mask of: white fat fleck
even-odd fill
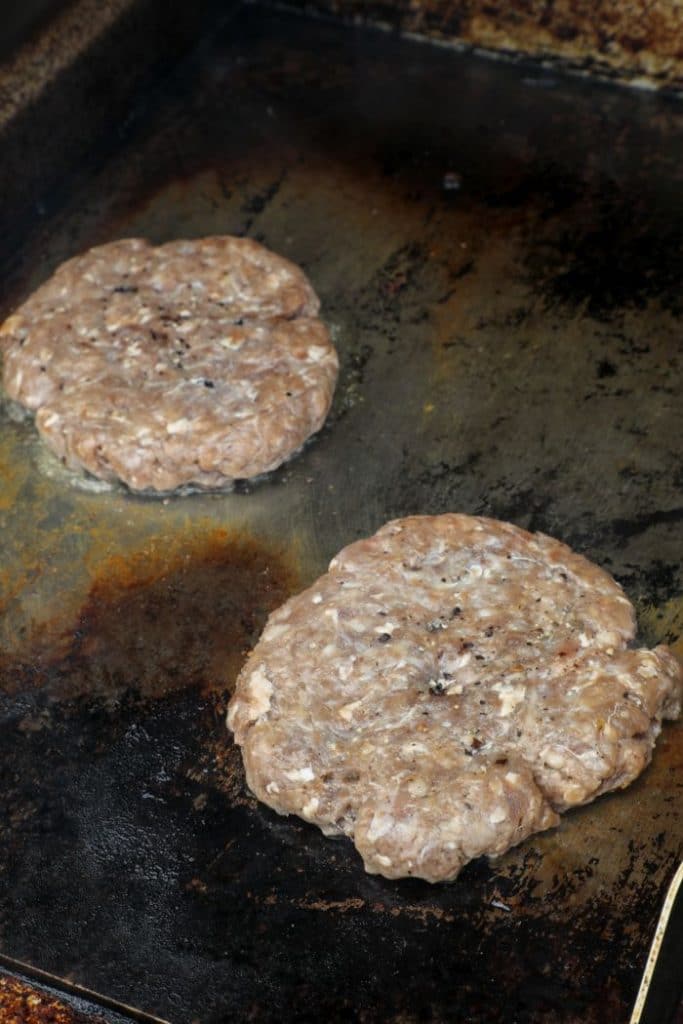
[[[457,670],[464,667],[472,660],[472,656],[471,652],[465,652],[448,664],[451,670]]]
[[[370,825],[366,834],[366,838],[369,843],[373,843],[382,836],[392,829],[394,822],[392,817],[377,810],[373,815]]]
[[[426,796],[429,790],[427,783],[424,779],[416,779],[408,784],[408,791],[412,797],[422,797]]]
[[[382,634],[386,633],[390,635],[398,628],[397,624],[390,621],[387,621],[381,625],[375,628],[374,632],[378,634]]]
[[[362,702],[360,699],[344,705],[339,709],[339,716],[348,722],[352,719],[354,711],[361,706]]]
[[[537,564],[537,560],[533,558],[527,556],[523,556],[518,554],[512,554],[511,561],[515,563],[524,563],[528,564],[533,565]]]
[[[181,417],[180,419],[169,422],[166,427],[167,433],[172,435],[182,433],[186,433],[191,427],[190,421],[185,417]]]
[[[584,690],[589,689],[594,685],[599,675],[593,672],[580,682],[568,688],[566,692],[568,696],[574,696],[583,692]]]
[[[332,619],[334,626],[338,626],[338,621],[339,615],[337,607],[329,607],[325,609],[324,614]]]
[[[323,598],[322,594],[318,593],[317,593],[312,596],[311,600],[313,604],[318,604],[322,603],[323,599]]]
[[[278,794],[281,791],[276,781],[272,781],[267,784],[265,788],[267,793],[274,795]]]
[[[303,805],[302,809],[302,813],[304,817],[309,818],[313,816],[317,810],[319,806],[319,799],[316,797],[312,797],[307,803]]]
[[[380,854],[376,854],[376,859],[379,864],[384,867],[389,867],[392,865],[392,861],[388,856]]]
[[[566,765],[567,755],[573,756],[567,749],[563,747],[564,754],[561,752],[551,747],[546,747],[541,750],[539,755],[543,762],[553,769],[566,770]]]
[[[290,771],[284,773],[287,779],[293,782],[309,782],[314,780],[315,776],[311,766],[309,765],[303,768]]]
[[[508,716],[524,699],[526,692],[526,687],[521,684],[514,685],[514,684],[497,683],[491,689],[498,694],[501,704],[499,714],[503,717]]]
[[[328,355],[328,349],[322,346],[310,346],[307,350],[307,355],[312,361],[317,362],[325,359]]]
[[[493,824],[498,824],[506,820],[508,816],[507,812],[504,808],[500,807],[495,807],[491,812],[489,816],[489,821]]]
[[[287,633],[290,628],[289,623],[279,624],[269,624],[264,631],[262,638],[270,640],[276,640],[284,634]]]
[[[581,647],[587,647],[590,645],[591,641],[587,634],[583,633],[579,633],[577,638],[578,642]]]
[[[247,692],[252,710],[257,717],[269,711],[271,699],[273,692],[273,685],[266,675],[264,671],[263,667],[259,667],[250,675],[247,685]]]
[[[401,750],[402,756],[410,758],[420,754],[428,754],[428,749],[425,744],[413,740],[402,745]]]
[[[355,656],[352,656],[348,661],[340,665],[338,671],[339,678],[343,681],[345,681],[349,678],[353,671],[356,660]]]
[[[512,785],[517,785],[521,781],[521,777],[518,773],[509,771],[505,775],[505,780]]]
[[[638,667],[637,672],[638,675],[645,678],[655,678],[658,674],[657,668],[651,663],[646,663]]]

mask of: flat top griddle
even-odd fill
[[[492,515],[556,535],[614,573],[637,605],[642,640],[682,645],[681,271],[683,267],[683,110],[676,100],[606,86],[258,7],[247,7],[220,20],[212,13],[193,52],[157,79],[116,127],[105,120],[87,158],[17,215],[0,246],[5,313],[69,254],[115,237],[141,234],[156,240],[223,232],[248,234],[303,265],[316,286],[341,356],[340,382],[329,423],[295,461],[232,494],[163,501],[77,489],[40,447],[31,425],[0,417],[0,602],[0,951],[175,1022],[302,1021],[621,1022],[628,1018],[665,887],[683,851],[683,727],[666,727],[649,771],[631,788],[567,815],[558,829],[527,842],[492,864],[475,861],[454,884],[393,883],[366,875],[348,842],[329,840],[300,820],[279,818],[250,797],[223,719],[232,683],[269,610],[314,578],[339,548],[400,514],[454,510]]]

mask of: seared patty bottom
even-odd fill
[[[680,714],[682,670],[668,649],[633,650],[626,647],[636,631],[633,607],[612,577],[556,540],[490,519],[453,515],[412,517],[388,523],[370,538],[351,544],[333,559],[325,576],[273,613],[238,679],[227,720],[242,751],[248,784],[258,798],[282,814],[296,813],[328,833],[351,836],[369,872],[392,878],[413,875],[433,882],[452,879],[474,856],[497,856],[535,832],[557,825],[560,812],[630,783],[649,763],[662,720]]]
[[[63,264],[0,328],[4,361],[3,382],[8,395],[35,413],[36,426],[49,447],[70,467],[109,481],[120,480],[134,491],[167,492],[186,485],[209,490],[271,470],[292,455],[323,424],[331,402],[339,364],[325,326],[318,318],[319,302],[302,270],[247,238],[215,237],[191,241],[174,241],[155,248],[142,239],[126,239],[99,246]]]

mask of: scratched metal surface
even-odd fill
[[[630,789],[566,816],[558,829],[529,841],[494,863],[474,862],[451,886],[388,882],[365,875],[352,849],[295,820],[280,819],[250,799],[222,717],[232,681],[271,608],[316,576],[339,547],[401,514],[455,510],[493,515],[557,535],[613,572],[637,605],[642,638],[681,646],[683,616],[681,407],[683,110],[670,100],[554,77],[529,66],[497,64],[385,35],[252,7],[208,28],[196,51],[135,102],[126,121],[62,182],[52,182],[0,251],[5,313],[64,258],[87,245],[138,233],[156,240],[221,232],[247,233],[302,264],[316,285],[340,352],[342,373],[329,424],[294,462],[233,494],[159,501],[77,489],[42,452],[31,425],[0,416],[0,603],[0,951],[177,1022],[314,1020],[520,1022],[619,1022],[627,1018],[667,880],[683,851],[683,728],[666,728],[649,771]]]

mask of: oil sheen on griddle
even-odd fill
[[[19,657],[0,659],[0,689],[9,692],[43,689],[59,699],[87,695],[113,696],[130,690],[150,697],[193,686],[209,690],[229,688],[246,654],[258,636],[269,612],[280,604],[296,587],[296,572],[281,554],[266,549],[250,537],[218,529],[198,540],[169,540],[124,558],[110,558],[98,572],[73,623],[65,630],[63,620],[55,620],[55,629],[46,628]]]

